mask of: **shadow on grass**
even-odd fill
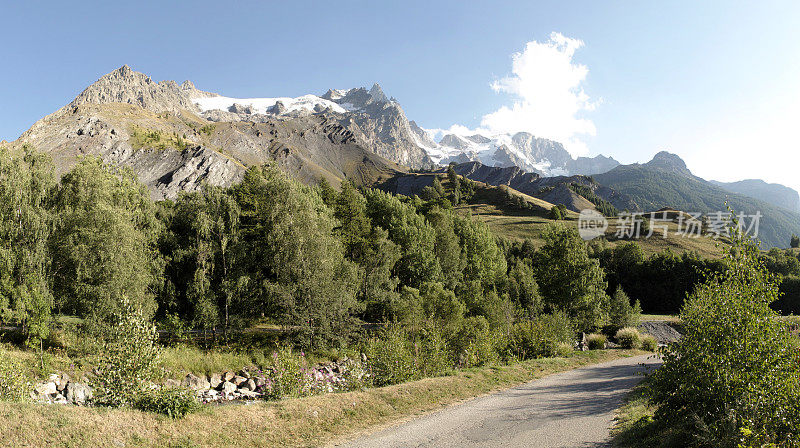
[[[612,446],[616,448],[649,448],[653,447],[676,448],[688,446],[689,439],[685,433],[658,421],[653,418],[655,408],[648,399],[648,380],[644,380],[631,391],[626,399],[626,403],[619,411],[616,425],[612,431]]]

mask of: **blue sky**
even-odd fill
[[[800,189],[798,129],[800,109],[800,1],[547,2],[414,2],[303,2],[9,2],[3,6],[0,58],[0,139],[13,140],[38,119],[64,105],[94,80],[125,63],[157,79],[192,80],[199,88],[235,97],[291,96],[380,83],[388,95],[398,98],[409,117],[425,128],[480,127],[485,116],[520,101],[519,92],[491,87],[512,78],[513,54],[525,51],[529,43],[546,46],[554,32],[578,43],[569,61],[572,67],[585,67],[585,74],[572,92],[584,91],[588,108],[579,108],[572,118],[591,125],[595,132],[572,132],[569,123],[532,123],[532,130],[554,125],[574,139],[573,152],[611,155],[624,163],[648,160],[661,149],[680,154],[695,173],[708,179],[731,180],[756,177]],[[521,78],[518,84],[535,83],[539,78]],[[556,91],[545,85],[532,92]],[[523,125],[530,116],[516,116]]]

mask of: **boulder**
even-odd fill
[[[181,387],[181,382],[177,380],[173,379],[166,379],[163,384],[164,389],[165,388],[176,388]]]
[[[200,390],[209,389],[210,385],[209,381],[207,380],[205,376],[199,377],[190,373],[184,378],[182,385],[196,391]]]
[[[89,386],[84,383],[71,382],[67,384],[66,391],[66,399],[67,401],[77,405],[86,403],[87,401],[92,399],[93,395],[92,390]]]
[[[235,375],[234,373],[230,371],[227,371],[223,373],[222,378],[223,376],[223,381],[228,381],[228,382],[232,381]]]
[[[217,389],[223,381],[222,375],[218,374],[212,374],[210,377],[210,381],[209,381],[211,390],[212,389]]]
[[[237,375],[230,381],[238,387],[240,386],[247,381],[247,378],[240,376]]]
[[[47,396],[58,393],[57,385],[53,382],[49,381],[44,383],[38,384],[34,389],[37,394],[43,396]]]
[[[246,390],[251,391],[255,391],[256,389],[256,384],[254,379],[250,378],[245,382],[240,385],[240,388]]]
[[[220,390],[224,395],[228,396],[234,393],[237,389],[236,385],[230,382],[226,381],[221,384]]]

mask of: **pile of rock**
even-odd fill
[[[160,385],[152,385],[153,388],[186,388],[194,391],[201,402],[206,403],[239,400],[256,400],[270,394],[274,374],[271,370],[263,371],[256,368],[248,368],[238,372],[228,371],[217,374],[198,376],[189,372],[182,380],[168,379]],[[321,363],[311,368],[303,370],[307,392],[312,394],[332,392],[342,390],[351,390],[356,385],[362,384],[367,374],[361,362],[345,358],[337,362]],[[37,402],[49,404],[68,404],[83,405],[89,403],[93,397],[92,391],[85,378],[78,382],[72,380],[67,373],[50,375],[46,381],[36,384],[30,397]]]
[[[45,382],[36,384],[31,392],[31,398],[37,402],[51,404],[68,404],[83,405],[92,399],[93,395],[86,379],[79,381],[73,381],[67,373],[60,374],[51,374]]]
[[[198,376],[190,373],[181,381],[169,379],[165,381],[163,387],[184,387],[195,391],[200,401],[204,403],[234,400],[253,400],[262,397],[264,388],[268,382],[264,374],[255,374],[249,370],[243,370],[237,373],[229,371],[219,374],[213,374],[209,376]]]

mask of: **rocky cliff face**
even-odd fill
[[[239,180],[247,166],[257,164],[276,164],[305,182],[312,183],[324,178],[336,185],[345,177],[357,183],[372,184],[406,169],[381,157],[365,146],[364,129],[382,129],[365,125],[355,130],[343,124],[342,114],[327,110],[289,116],[277,114],[256,114],[245,106],[223,111],[203,112],[195,103],[198,98],[212,98],[217,95],[198,90],[189,81],[180,85],[170,81],[157,82],[124,66],[97,81],[66,106],[36,123],[10,146],[29,144],[52,156],[59,174],[63,174],[83,156],[98,156],[106,161],[132,167],[142,181],[150,187],[154,199],[171,198],[185,190],[196,190],[205,182],[226,187]]]

